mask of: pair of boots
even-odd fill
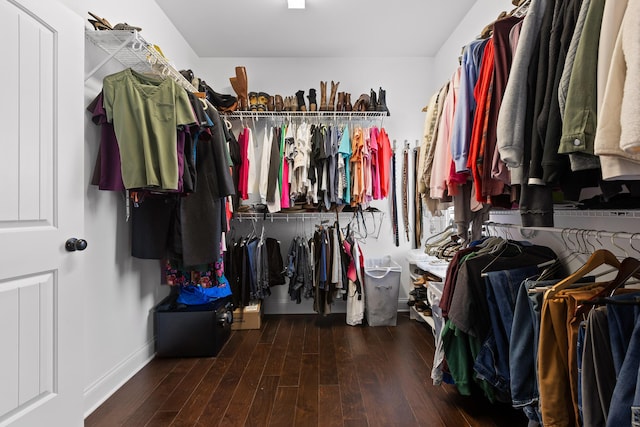
[[[249,107],[250,111],[257,111],[261,112],[268,111],[275,111],[275,98],[264,92],[250,92],[248,95],[249,103]]]
[[[248,86],[248,81],[245,66],[236,66],[235,71],[236,75],[229,78],[232,87],[237,94],[238,102],[238,110],[243,111],[249,111]]]
[[[307,111],[307,108],[304,97],[304,93],[303,89],[296,92],[295,97],[289,97],[289,110],[287,110],[287,102],[285,98],[285,111]],[[312,88],[309,91],[308,99],[309,99],[309,111],[317,111],[317,107],[316,90]]]
[[[350,97],[351,95],[350,93],[342,92],[338,92],[337,97],[337,103],[336,103],[334,111],[353,111],[353,107],[352,106]]]
[[[320,111],[336,111],[336,97],[338,88],[340,82],[335,83],[334,81],[331,81],[331,88],[330,97],[327,103],[327,82],[320,81],[320,86],[321,90],[320,91],[321,98],[320,107]]]
[[[369,104],[366,111],[373,112],[386,112],[389,117],[390,113],[386,104],[386,91],[380,87],[377,96],[375,91],[371,88],[369,99]]]

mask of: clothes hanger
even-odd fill
[[[620,267],[620,262],[614,254],[608,250],[604,249],[598,249],[592,254],[582,267],[575,272],[559,282],[546,291],[544,298],[551,298],[561,291],[577,281],[583,277],[588,273],[605,264],[618,268]]]
[[[520,2],[519,6],[517,7],[508,14],[511,16],[518,17],[522,17],[526,15],[527,12],[530,5],[530,0],[525,0]]]
[[[488,253],[490,254],[495,254],[494,257],[481,271],[481,277],[486,277],[486,273],[489,267],[501,257],[510,247],[514,247],[518,250],[518,254],[522,254],[522,247],[513,241],[508,240],[504,238],[504,244],[496,246]],[[494,253],[497,251],[497,254]]]
[[[596,302],[608,296],[610,298],[614,296],[616,290],[623,285],[632,277],[636,277],[640,276],[640,260],[628,257],[621,261],[617,276],[610,282],[599,292],[578,306],[575,311],[575,317],[583,317],[592,307]]]

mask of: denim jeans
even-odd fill
[[[540,326],[540,319],[544,292],[528,292],[539,286],[550,286],[558,282],[557,280],[545,281],[525,280],[517,294],[509,346],[509,358],[510,384],[512,396],[512,403],[514,408],[522,408],[525,414],[531,421],[541,423],[542,418],[539,408],[539,390],[537,380],[537,365],[538,341]]]
[[[611,402],[607,419],[607,426],[618,427],[631,426],[632,418],[632,411],[637,383],[638,371],[640,367],[640,317],[637,317],[636,321],[623,362],[618,375]],[[613,308],[613,305],[608,306]]]
[[[474,370],[494,386],[501,396],[505,396],[507,400],[511,401],[509,362],[509,345],[517,293],[524,280],[537,274],[539,269],[535,265],[514,269],[488,272],[485,277],[486,295],[493,334],[483,345],[482,350],[474,364]]]
[[[636,387],[633,405],[631,408],[632,418],[632,427],[640,427],[640,369],[639,369],[637,378],[636,383]]]
[[[610,304],[608,307],[608,319],[611,348],[616,376],[619,376],[620,371],[634,327],[637,318],[640,313],[640,307],[633,305],[620,305]],[[615,299],[621,299],[632,298],[638,294],[624,294],[614,296]]]

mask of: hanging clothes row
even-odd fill
[[[453,198],[464,197],[460,203],[472,212],[480,211],[482,204],[507,209],[520,208],[523,226],[553,226],[553,198],[560,199],[590,207],[622,207],[640,198],[640,159],[634,142],[640,138],[633,117],[635,93],[638,89],[635,68],[628,65],[640,54],[635,43],[628,42],[638,27],[640,13],[636,2],[593,0],[527,0],[525,4],[489,25],[489,37],[472,41],[464,47],[459,66],[448,82],[432,95],[427,106],[419,170],[421,194],[432,211]],[[579,200],[583,188],[597,188],[602,194],[591,199]],[[460,187],[471,186],[462,193]]]
[[[502,294],[489,296],[492,289],[485,278],[509,268],[513,275],[500,275],[495,285],[506,293],[517,275],[526,278],[536,273],[542,267],[556,259],[555,253],[547,247],[521,242],[492,237],[480,241],[455,253],[448,266],[439,307],[445,322],[441,331],[442,349],[452,378],[461,394],[470,395],[477,386],[490,401],[511,402],[508,390],[508,379],[505,387],[504,372],[495,370],[500,367],[495,359],[504,356],[505,348],[502,341],[493,328],[498,310],[497,306],[504,303]],[[443,374],[435,370],[433,378],[440,380]]]
[[[235,192],[230,171],[231,162],[228,144],[232,135],[213,105],[178,86],[174,80],[144,75],[129,68],[104,78],[102,91],[89,107],[95,123],[101,127],[100,145],[92,182],[102,190],[118,191],[127,190],[131,198],[132,256],[146,259],[170,259],[187,268],[216,262],[220,254],[223,233],[227,228],[228,216],[226,198]]]
[[[301,302],[302,298],[314,300],[314,311],[322,315],[331,314],[331,305],[338,300],[347,300],[347,309],[346,320],[348,325],[356,325],[361,324],[364,318],[364,258],[353,232],[347,227],[346,237],[337,223],[332,226],[319,225],[310,240],[302,236],[297,236],[293,238],[288,251],[286,273],[289,284],[289,294],[292,301]]]
[[[259,197],[260,203],[265,204],[270,212],[278,212],[282,210],[298,210],[311,207],[329,210],[346,205],[368,207],[371,201],[386,198],[389,192],[391,145],[385,129],[376,126],[366,127],[360,126],[313,124],[304,120],[300,122],[290,121],[279,126],[265,127],[260,148],[256,150],[255,131],[245,126],[238,136],[240,151],[238,190],[241,198],[246,201],[252,195]]]
[[[468,395],[479,391],[491,401],[507,402],[516,408],[522,409],[533,425],[593,426],[600,425],[631,426],[639,397],[637,393],[640,337],[640,289],[623,287],[640,278],[640,260],[628,257],[621,261],[609,250],[596,249],[581,267],[571,274],[564,271],[565,257],[558,259],[550,248],[488,236],[458,251],[448,266],[442,294],[434,314],[440,329],[437,334],[432,377],[434,383],[453,382],[461,394]],[[567,257],[575,257],[574,248],[566,247]],[[602,280],[603,275],[613,273],[615,277]]]
[[[243,307],[249,305],[251,301],[262,300],[271,294],[271,287],[285,284],[285,267],[281,252],[280,242],[276,239],[264,236],[264,226],[259,236],[254,232],[244,237],[228,236],[227,249],[225,256],[225,273],[229,281],[233,295],[233,301],[236,307]]]

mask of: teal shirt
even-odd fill
[[[338,151],[343,157],[345,162],[346,188],[343,200],[345,204],[350,204],[351,199],[350,196],[351,183],[350,170],[350,159],[352,154],[350,137],[349,130],[348,126],[344,126],[343,132],[339,146]]]

